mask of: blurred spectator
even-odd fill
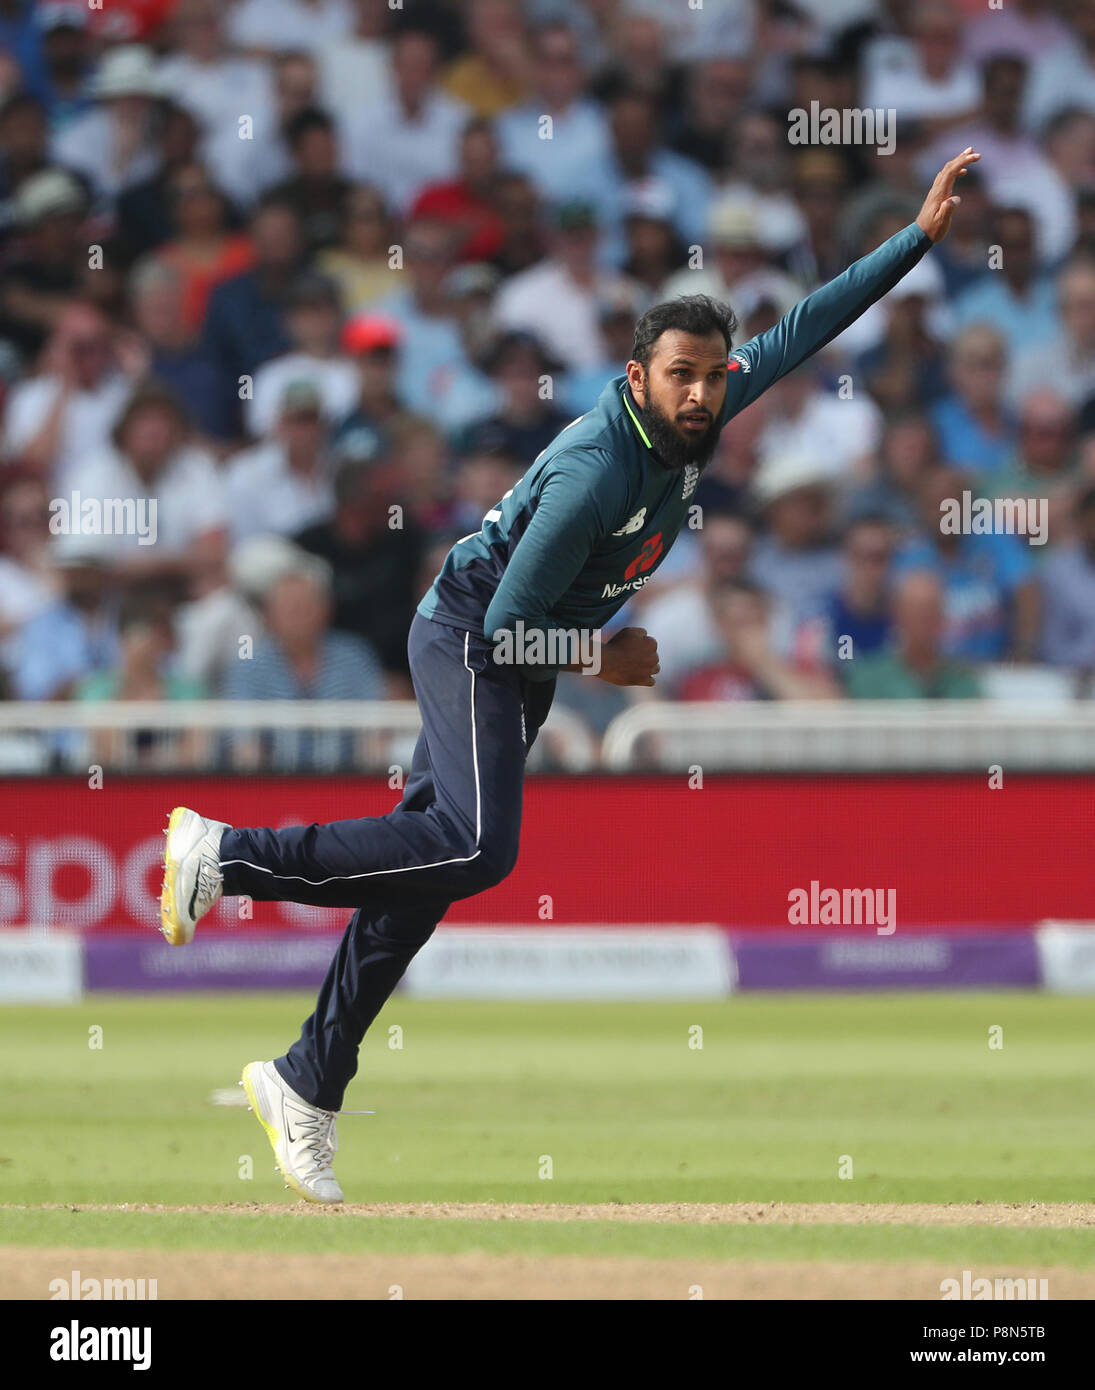
[[[117,500],[134,505],[124,516],[126,531],[102,538],[117,581],[134,586],[151,580],[176,581],[182,593],[195,567],[204,563],[204,552],[223,552],[227,538],[228,516],[222,488],[213,459],[189,440],[189,421],[176,399],[162,387],[150,383],[135,390],[112,431],[111,444],[102,451],[86,455],[78,479],[82,507],[93,501],[106,508]]]
[[[82,701],[117,700],[131,701],[190,700],[203,698],[209,693],[201,683],[174,672],[170,663],[176,646],[171,595],[154,589],[127,594],[119,610],[119,648],[117,665],[88,675],[77,686],[73,697]],[[147,728],[129,731],[98,729],[92,735],[89,760],[103,767],[125,761],[126,765],[193,767],[206,752],[208,740],[195,729],[176,731]]]
[[[273,114],[274,96],[270,69],[263,63],[234,52],[224,30],[232,12],[214,0],[179,0],[169,23],[175,47],[159,63],[156,70],[157,86],[161,94],[188,111],[206,137],[230,127],[236,134],[241,113],[260,120]]]
[[[729,161],[726,177],[716,193],[717,202],[736,206],[748,204],[755,215],[758,238],[768,254],[782,256],[803,239],[806,230],[801,213],[790,191],[790,164],[785,130],[770,113],[751,111],[739,116],[734,125],[734,138],[729,143]]]
[[[48,495],[40,479],[26,473],[14,472],[4,479],[0,500],[0,669],[10,669],[15,653],[18,630],[33,616],[54,601],[58,592],[58,576],[49,558]]]
[[[701,241],[707,225],[712,194],[711,180],[701,165],[672,151],[661,142],[656,101],[642,92],[631,89],[620,93],[610,104],[611,148],[592,169],[597,185],[596,203],[598,216],[605,233],[604,261],[608,265],[621,266],[625,257],[624,222],[629,185],[652,179],[672,190],[675,200],[672,213],[674,228],[687,246]]]
[[[631,185],[623,202],[625,249],[623,272],[647,291],[650,304],[656,302],[662,287],[669,276],[680,269],[687,260],[688,253],[673,225],[675,197],[671,189],[655,178]]]
[[[392,270],[389,248],[393,245],[394,231],[382,197],[376,189],[364,184],[351,187],[344,200],[338,238],[335,244],[320,252],[316,261],[317,269],[337,284],[341,303],[348,315],[361,313],[395,292],[400,272]]]
[[[869,42],[864,55],[862,106],[897,110],[902,117],[942,122],[971,113],[979,106],[980,88],[976,66],[963,55],[961,17],[947,0],[914,0],[909,18],[909,38],[883,36]]]
[[[951,392],[930,409],[943,462],[968,473],[988,476],[1005,465],[1015,445],[1015,426],[1013,417],[1003,402],[1003,382],[1006,359],[1006,342],[995,329],[987,325],[974,324],[957,335],[951,344],[948,355],[948,370]]]
[[[48,605],[38,609],[19,629],[12,657],[11,685],[17,699],[29,700],[62,700],[70,698],[81,681],[92,673],[115,666],[118,653],[117,596],[111,584],[109,564],[103,537],[70,532],[55,537],[49,555],[59,577],[61,595]]]
[[[460,135],[472,111],[440,89],[438,82],[438,41],[426,30],[404,29],[392,39],[393,87],[359,107],[350,119],[345,134],[345,167],[352,178],[377,185],[392,208],[401,216],[406,214],[418,191],[430,183],[453,179],[457,174]]]
[[[714,664],[721,650],[721,638],[712,607],[712,596],[721,588],[744,579],[747,573],[752,535],[747,519],[737,513],[709,508],[703,512],[703,524],[699,531],[701,566],[698,578],[684,582],[654,597],[643,609],[642,625],[657,636],[662,684],[670,692],[693,670]]]
[[[465,7],[468,51],[449,65],[444,73],[441,85],[450,96],[465,103],[481,117],[494,117],[519,103],[526,94],[530,78],[531,56],[521,7],[516,0],[471,0]]]
[[[865,481],[872,473],[884,423],[878,406],[865,394],[848,396],[821,389],[816,363],[808,361],[782,377],[770,389],[765,403],[767,421],[756,444],[762,472],[787,456],[815,461],[819,471],[842,483]]]
[[[694,64],[687,75],[683,112],[676,122],[676,130],[670,142],[676,152],[701,165],[715,178],[721,176],[730,161],[730,132],[734,131],[734,144],[741,139],[739,119],[747,102],[751,83],[750,67],[746,59],[717,55],[704,58]]]
[[[453,527],[451,490],[447,474],[448,452],[444,436],[431,419],[421,416],[411,416],[397,423],[391,431],[391,455],[401,495],[405,503],[405,514],[424,530],[435,531]]]
[[[941,528],[944,505],[953,506],[969,488],[969,480],[956,470],[938,465],[922,481],[921,502],[922,532],[903,547],[896,562],[898,573],[921,569],[932,572],[943,586],[945,622],[943,649],[946,654],[968,661],[1031,660],[1036,649],[1039,618],[1038,596],[1026,541],[1009,534],[997,532],[963,534]]]
[[[460,452],[508,454],[521,461],[522,472],[571,420],[554,402],[554,378],[561,367],[543,348],[535,335],[513,331],[500,335],[485,365],[500,390],[501,402],[496,412],[469,425],[459,438],[457,446]],[[551,391],[548,395],[544,390],[545,379]]]
[[[252,398],[245,409],[247,432],[256,439],[266,436],[276,427],[282,398],[290,383],[308,382],[314,385],[321,399],[323,415],[328,422],[340,421],[353,409],[359,389],[358,373],[352,361],[340,351],[340,309],[336,288],[332,282],[314,273],[306,273],[295,282],[288,296],[285,320],[291,346],[290,351],[263,364],[255,373]]]
[[[469,449],[458,457],[453,468],[452,489],[453,493],[451,519],[455,527],[466,534],[479,528],[486,512],[497,505],[519,480],[524,470],[524,465],[518,456],[499,447],[481,449]]]
[[[563,380],[561,400],[570,419],[592,408],[611,379],[624,374],[633,346],[635,322],[642,314],[646,301],[641,289],[624,284],[607,293],[598,294],[598,324],[604,346],[605,357],[600,362],[581,370],[568,373]]]
[[[77,117],[54,138],[52,154],[55,160],[86,177],[105,209],[112,211],[119,193],[151,176],[159,161],[153,131],[154,100],[158,95],[152,51],[146,47],[134,44],[108,50],[103,56],[90,88],[97,104],[85,114]]]
[[[943,654],[944,602],[940,580],[932,573],[913,571],[903,576],[897,584],[894,600],[894,650],[855,658],[847,675],[848,694],[854,699],[976,699],[981,693],[975,674],[965,666]]]
[[[839,692],[832,678],[821,672],[804,672],[776,652],[773,646],[770,620],[772,601],[770,596],[749,581],[739,580],[717,587],[711,598],[712,615],[721,641],[720,661],[691,673],[678,687],[678,697],[684,700],[825,699],[838,697]]]
[[[354,28],[354,14],[350,0],[241,0],[229,12],[229,35],[233,44],[249,53],[264,55],[298,49],[312,49],[348,38]]]
[[[922,485],[928,473],[938,461],[937,437],[930,420],[918,412],[908,412],[891,419],[887,424],[881,441],[879,454],[880,468],[876,476],[847,495],[844,508],[846,516],[853,519],[863,516],[882,515],[887,516],[904,539],[908,539],[920,525]]]
[[[51,129],[55,134],[62,131],[91,108],[90,82],[93,65],[93,52],[88,32],[89,10],[80,0],[66,0],[66,3],[40,4],[29,7],[41,31],[42,69],[32,64],[27,84],[43,101],[49,115]],[[19,9],[28,8],[14,0]]]
[[[332,117],[317,107],[307,107],[285,122],[284,136],[293,166],[292,176],[276,186],[274,192],[282,196],[295,207],[304,232],[306,251],[309,256],[336,243],[343,223],[345,202],[353,185],[338,172],[337,131]]]
[[[987,268],[960,296],[955,307],[956,324],[960,329],[979,322],[991,324],[1007,341],[1023,340],[1025,346],[1035,346],[1053,339],[1060,332],[1055,285],[1049,276],[1037,273],[1033,248],[1033,228],[1031,216],[1025,208],[1005,207],[995,210],[991,232],[992,244],[999,247],[999,268]]]
[[[255,208],[250,221],[250,237],[255,254],[252,268],[219,284],[210,296],[204,330],[204,349],[216,367],[238,390],[244,376],[252,376],[259,365],[291,349],[285,317],[288,295],[301,267],[303,252],[302,230],[294,206],[283,198],[271,196],[264,197]]]
[[[497,184],[496,205],[503,229],[503,240],[499,251],[492,259],[492,264],[506,276],[513,275],[538,263],[548,252],[548,237],[541,221],[538,197],[532,182],[526,174],[501,174]]]
[[[178,398],[195,428],[211,447],[224,448],[236,429],[237,401],[233,383],[217,371],[211,360],[199,348],[197,335],[186,330],[182,307],[183,283],[180,274],[151,256],[134,268],[129,277],[129,289],[134,323],[149,352],[148,375]]]
[[[171,191],[177,170],[196,164],[199,136],[199,128],[193,116],[182,106],[161,99],[157,104],[154,117],[154,131],[158,160],[157,167],[150,176],[122,192],[116,201],[115,222],[121,257],[127,266],[149,251],[159,248],[178,232],[177,208],[173,205]]]
[[[67,303],[79,290],[81,265],[87,262],[84,216],[87,202],[83,187],[72,175],[58,168],[47,168],[30,175],[20,185],[11,203],[15,236],[7,248],[0,286],[0,331],[29,361],[41,350]]]
[[[1057,280],[1061,329],[1055,338],[1029,349],[1021,339],[1016,345],[1011,361],[1008,393],[1014,398],[1042,385],[1061,392],[1075,405],[1082,409],[1095,399],[1095,261],[1077,260],[1064,268]],[[1084,427],[1095,422],[1085,416]]]
[[[227,698],[245,700],[373,700],[385,697],[383,672],[373,649],[358,636],[331,630],[331,580],[329,568],[321,559],[302,553],[296,568],[276,581],[265,595],[263,610],[265,636],[255,647],[253,657],[237,661],[228,673],[225,691]],[[354,734],[331,730],[277,730],[257,735],[233,736],[235,760],[252,763],[261,759],[264,766],[293,771],[346,769],[354,765]]]
[[[1037,231],[1036,258],[1043,263],[1057,260],[1067,252],[1075,238],[1075,218],[1071,193],[1039,145],[1022,128],[1019,117],[1022,95],[1027,78],[1027,65],[1024,57],[1012,54],[990,58],[983,64],[983,113],[978,120],[952,128],[925,149],[919,167],[922,178],[930,168],[932,178],[942,164],[932,161],[953,156],[953,151],[971,146],[982,153],[981,173],[994,203],[1028,208]]]
[[[39,473],[52,488],[65,493],[78,483],[81,460],[87,453],[106,444],[109,433],[131,391],[131,381],[118,365],[117,337],[105,315],[88,305],[72,303],[60,313],[41,360],[41,373],[16,383],[7,400],[4,425],[4,454],[9,460],[16,457]]]
[[[1078,498],[1075,505],[1076,539],[1068,544],[1056,547],[1047,559],[1039,575],[1045,616],[1041,647],[1042,659],[1054,666],[1070,667],[1085,673],[1095,672],[1095,486],[1089,486]]]
[[[322,105],[336,114],[340,124],[345,124],[360,102],[363,92],[374,98],[389,93],[391,81],[390,69],[391,63],[389,32],[393,11],[386,0],[353,0],[354,26],[351,34],[324,40],[315,51],[320,74]]]
[[[800,661],[812,668],[824,667],[845,682],[855,660],[881,652],[889,644],[892,628],[891,599],[891,569],[898,541],[893,523],[884,515],[862,514],[851,521],[843,537],[842,558],[843,572],[839,589],[794,633],[794,650]]]
[[[547,22],[534,33],[533,93],[529,100],[500,113],[495,124],[503,165],[526,175],[547,202],[560,202],[578,197],[595,198],[598,193],[595,170],[608,157],[610,146],[609,124],[600,105],[583,94],[588,74],[578,35],[564,22]],[[543,137],[545,115],[550,118],[550,140]]]
[[[495,307],[497,321],[503,327],[533,332],[568,371],[590,367],[604,359],[605,347],[600,331],[594,296],[634,284],[628,278],[599,271],[595,263],[597,224],[593,206],[583,202],[565,202],[555,209],[551,255],[527,270],[513,276],[500,288]]]
[[[333,628],[366,639],[375,650],[389,678],[399,678],[398,695],[410,697],[406,638],[418,598],[413,585],[426,538],[412,517],[404,517],[399,506],[399,480],[396,471],[379,459],[356,456],[351,441],[339,454],[333,481],[335,511],[331,520],[301,530],[295,537],[297,545],[328,562],[332,576]]]
[[[754,547],[748,575],[783,604],[791,632],[808,616],[819,601],[825,602],[839,587],[841,565],[839,555],[830,538],[833,515],[832,474],[827,465],[814,457],[804,458],[794,456],[772,457],[757,474],[753,488],[767,530]]]
[[[1043,130],[1047,122],[1065,106],[1076,106],[1095,113],[1095,9],[1089,0],[1078,0],[1069,9],[1068,16],[1072,33],[1070,42],[1050,45],[1036,56],[1024,97],[1022,112],[1024,123],[1033,133]],[[1025,48],[1017,51],[1030,52]]]
[[[272,100],[255,98],[254,109],[238,108],[231,119],[206,126],[201,154],[214,179],[240,207],[248,207],[282,181],[293,176],[293,164],[286,133],[300,113],[318,106],[319,80],[316,62],[310,51],[288,50],[271,59],[269,76]]]
[[[173,605],[169,593],[153,589],[129,593],[121,604],[119,612],[119,632],[120,646],[117,666],[95,672],[79,683],[74,696],[82,700],[120,699],[125,700],[180,700],[202,698],[208,693],[200,682],[171,672],[168,663],[175,646],[172,622]]]
[[[1018,448],[1009,462],[983,486],[983,492],[990,497],[1008,497],[1044,500],[1047,505],[1048,544],[1031,548],[1032,559],[1045,559],[1049,551],[1066,533],[1070,523],[1073,503],[1079,476],[1076,455],[1076,413],[1067,400],[1049,388],[1033,391],[1024,398],[1019,408]]]
[[[406,276],[412,283],[373,306],[382,316],[394,319],[401,328],[401,346],[397,391],[406,408],[425,415],[436,411],[437,398],[443,394],[451,377],[466,368],[467,360],[459,329],[454,319],[448,276],[454,265],[456,249],[453,231],[442,222],[423,218],[407,227],[404,244]]]
[[[610,20],[612,56],[596,75],[591,85],[591,91],[598,101],[609,108],[624,91],[640,94],[652,102],[654,116],[660,120],[670,118],[682,109],[685,74],[680,64],[668,58],[666,47],[666,25],[668,16],[664,5],[641,5],[631,2],[616,9]]]
[[[885,414],[890,415],[913,409],[921,402],[934,402],[946,392],[946,379],[942,365],[941,340],[947,320],[944,302],[945,292],[942,274],[932,261],[924,259],[875,308],[880,308],[886,334],[877,346],[861,354],[856,362],[857,373],[866,381],[868,392]]]
[[[45,169],[48,164],[48,124],[44,108],[38,99],[26,91],[19,91],[7,99],[0,108],[0,198],[4,199],[3,224],[6,230],[13,218],[12,197],[23,181]]]
[[[166,191],[171,211],[173,236],[155,253],[160,261],[178,273],[182,284],[183,328],[190,334],[197,334],[205,320],[211,294],[222,283],[249,270],[255,258],[250,239],[230,227],[228,204],[222,193],[212,185],[200,163],[179,166],[171,175]]]
[[[261,611],[263,596],[281,575],[291,572],[299,559],[299,548],[282,535],[257,535],[236,545],[217,567],[211,566],[192,586],[193,598],[178,607],[175,614],[178,643],[176,666],[178,673],[197,681],[211,691],[222,692],[228,672],[247,650],[251,650],[264,632]]]
[[[750,203],[723,198],[712,206],[705,247],[710,251],[709,262],[701,267],[681,269],[662,285],[661,297],[672,298],[682,294],[703,293],[730,302],[741,319],[745,318],[764,300],[775,302],[780,315],[790,310],[801,297],[801,292],[791,278],[771,265],[761,242],[758,215]]]
[[[396,321],[373,315],[364,315],[346,322],[342,331],[342,349],[357,362],[357,395],[351,410],[338,424],[334,442],[339,446],[347,435],[370,436],[374,452],[379,452],[382,438],[390,435],[396,425],[410,417],[400,403],[395,387],[401,331]]]
[[[283,391],[278,404],[278,420],[275,429],[260,442],[230,457],[225,467],[223,488],[235,542],[263,532],[289,536],[307,526],[329,520],[334,509],[322,398],[318,385],[308,380],[291,381]]]
[[[459,261],[491,260],[501,250],[504,240],[504,226],[494,206],[495,190],[500,169],[498,145],[492,125],[481,117],[468,123],[461,136],[459,176],[454,180],[430,184],[419,194],[411,209],[410,218],[432,218],[450,225],[459,236],[456,255]]]
[[[967,55],[976,62],[998,54],[1023,53],[1033,60],[1040,60],[1049,55],[1059,55],[1064,49],[1072,46],[1074,41],[1067,27],[1055,12],[1055,0],[1016,0],[1011,6],[972,19],[965,32],[964,45]]]

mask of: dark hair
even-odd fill
[[[724,338],[728,355],[731,351],[733,335],[738,326],[738,319],[729,305],[703,294],[682,296],[656,305],[646,311],[636,324],[631,357],[648,370],[655,345],[665,331],[676,330],[703,337],[717,330]]]
[[[1092,510],[1095,510],[1095,484],[1086,488],[1079,496],[1076,501],[1076,515],[1081,516]]]
[[[148,379],[136,387],[111,430],[111,438],[117,449],[122,449],[125,435],[133,419],[142,412],[152,409],[165,411],[173,415],[180,430],[184,433],[189,432],[190,422],[188,412],[178,396],[171,390],[154,379]]]
[[[317,106],[307,106],[297,112],[284,123],[282,135],[289,146],[294,149],[303,136],[315,130],[320,130],[330,133],[335,129],[333,118],[324,110]]]

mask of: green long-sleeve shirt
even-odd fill
[[[594,408],[568,425],[534,461],[518,484],[484,518],[481,529],[455,543],[418,610],[424,617],[475,631],[493,641],[499,632],[544,633],[545,651],[561,651],[557,630],[599,630],[656,570],[687,519],[700,472],[695,466],[672,472],[659,463],[643,427],[643,413],[632,396],[625,375],[608,382]],[[922,257],[932,243],[915,222],[851,265],[843,274],[805,298],[773,327],[729,354],[726,395],[717,425],[721,428],[772,384],[834,338],[899,281]],[[546,661],[525,667],[530,678],[551,679],[560,666]]]

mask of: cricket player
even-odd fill
[[[654,306],[639,319],[625,375],[610,380],[593,409],[564,428],[474,532],[455,543],[413,620],[407,645],[422,726],[401,803],[389,815],[282,829],[234,827],[180,806],[169,817],[161,905],[162,932],[173,946],[191,941],[198,921],[223,894],[355,909],[310,1015],[285,1055],[245,1066],[242,1083],[288,1185],[309,1202],[338,1203],[344,1196],[332,1170],[338,1112],[364,1035],[408,966],[454,901],[480,893],[506,878],[517,859],[526,755],[549,711],[559,672],[588,670],[616,686],[653,686],[660,667],[655,639],[639,628],[625,628],[603,643],[591,638],[656,571],[689,514],[690,500],[726,421],[842,331],[893,286],[946,234],[956,205],[955,182],[980,156],[969,147],[939,172],[915,221],[796,306],[777,325],[732,351],[733,310],[707,296],[686,296]]]

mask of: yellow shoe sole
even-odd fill
[[[252,1064],[247,1064],[242,1072],[241,1083],[250,1104],[250,1108],[261,1125],[274,1152],[277,1170],[283,1177],[288,1186],[306,1201],[326,1205],[330,1204],[320,1202],[317,1198],[309,1193],[292,1175],[288,1173],[278,1157],[277,1147],[278,1135],[274,1127],[265,1121],[260,1112],[257,1096],[249,1076]]]
[[[161,931],[168,943],[173,946],[188,944],[189,938],[185,935],[182,923],[179,918],[176,904],[175,893],[179,864],[169,853],[170,835],[188,808],[177,807],[170,813],[166,835],[164,862],[164,874],[161,891],[160,908]]]

